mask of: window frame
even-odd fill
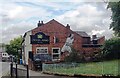
[[[60,48],[58,47],[53,47],[52,50],[52,61],[60,60]],[[59,59],[53,59],[53,55],[58,55],[59,57]],[[58,53],[53,53],[54,48],[55,49],[58,49],[59,50]]]
[[[44,54],[48,54],[48,47],[36,47],[36,54]],[[43,49],[47,49],[47,53],[42,53],[38,52],[40,53],[37,52],[38,48],[39,50]]]

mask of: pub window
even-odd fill
[[[60,48],[52,48],[52,56],[53,62],[55,60],[59,60],[60,58]]]
[[[39,54],[47,54],[48,52],[48,47],[37,47],[36,49],[36,53]]]

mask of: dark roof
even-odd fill
[[[86,32],[82,31],[75,31],[76,33],[83,37],[90,37]]]

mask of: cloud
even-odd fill
[[[2,42],[9,43],[9,39],[10,40],[18,36],[22,35],[26,32],[34,28],[34,25],[31,23],[27,23],[23,21],[24,22],[21,22],[17,24],[10,24],[10,26],[2,29]]]
[[[46,9],[39,7],[27,6],[23,6],[19,5],[15,2],[16,3],[5,3],[6,5],[1,5],[5,8],[3,10],[2,8],[1,14],[4,16],[1,16],[3,25],[4,23],[8,23],[8,24],[12,22],[12,23],[16,21],[17,20],[27,20],[31,18],[35,18],[39,19],[40,18],[45,19],[46,17],[50,18],[48,17],[52,16],[50,11],[49,13]],[[9,5],[11,7],[8,7]],[[7,4],[8,6],[6,6]]]
[[[111,12],[112,11],[110,11],[105,8],[105,4],[103,3],[86,3],[85,5],[85,3],[82,5],[80,5],[75,9],[68,11],[62,15],[56,17],[56,19],[64,23],[65,24],[69,23],[71,27],[72,30],[83,31],[87,32],[89,35],[96,34],[99,36],[101,36],[105,35],[107,39],[111,37],[112,35],[110,34],[114,33],[110,30],[109,31],[109,27],[111,20],[110,21]],[[103,7],[98,7],[98,5],[102,6]]]
[[[36,8],[32,6],[23,6],[19,5],[15,2],[2,2],[4,3],[0,5],[4,8],[0,8],[0,28],[1,26],[0,30],[1,30],[0,34],[1,36],[0,43],[3,42],[3,43],[7,43],[12,39],[20,35],[23,35],[25,32],[34,28],[38,26],[36,26],[37,21],[42,19],[47,20],[52,16],[50,11],[48,11],[45,9],[41,7],[36,7]],[[4,5],[5,4],[7,5]]]
[[[8,2],[16,2],[14,1],[19,2],[108,2],[109,1],[114,2],[118,2],[120,0],[30,0],[32,1],[28,0],[1,0],[1,2],[7,1]]]
[[[0,23],[1,30],[0,34],[1,36],[0,43],[3,42],[3,43],[7,43],[12,39],[16,37],[24,34],[25,32],[30,30],[38,26],[36,26],[37,21],[42,19],[47,20],[48,20],[48,19],[51,15],[52,17],[51,12],[49,12],[45,9],[40,7],[36,7],[36,8],[28,6],[23,6],[16,4],[18,3],[12,2],[5,2],[6,5],[3,5],[2,3],[2,7],[4,8],[0,8],[1,12],[0,13],[1,22]]]
[[[10,18],[14,18],[18,16],[19,14],[23,12],[23,7],[19,6],[17,7],[14,8],[16,9],[11,10],[8,15]]]
[[[104,34],[102,33],[105,32],[105,30],[92,30],[92,35],[100,34]]]

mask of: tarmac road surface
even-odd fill
[[[10,63],[8,62],[0,62],[0,78],[3,76],[7,75],[8,74],[10,70],[8,69],[10,69],[9,65],[10,67]]]
[[[61,76],[57,76],[53,75],[43,74],[42,72],[38,71],[34,71],[30,70],[29,72],[30,74],[30,78],[77,78],[75,77],[71,77]]]

